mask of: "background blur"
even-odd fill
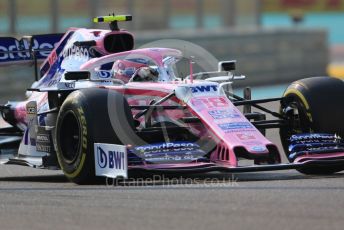
[[[335,66],[334,70],[340,69],[344,59],[344,22],[344,0],[114,0],[0,0],[0,36],[14,36],[21,37],[22,35],[57,32],[63,32],[70,27],[104,27],[104,25],[93,24],[91,19],[95,16],[106,15],[110,13],[133,15],[133,22],[120,23],[120,27],[133,31],[136,36],[136,48],[144,44],[158,39],[171,38],[187,40],[196,43],[211,52],[218,60],[238,60],[238,72],[248,76],[248,80],[238,86],[249,85],[255,86],[264,85],[275,85],[272,91],[279,95],[286,84],[296,79],[317,75],[327,75],[327,69]],[[9,83],[0,68],[0,84],[12,85],[17,90],[27,87],[28,83],[18,85],[17,81],[25,79],[33,80],[30,72],[24,76],[15,76]],[[9,87],[8,92],[1,89],[2,95],[14,94],[18,92]],[[266,86],[262,91],[266,93]]]

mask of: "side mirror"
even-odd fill
[[[66,72],[64,75],[65,80],[75,80],[73,81],[81,80],[85,80],[90,79],[90,72],[88,71],[72,71],[70,72]]]
[[[208,81],[222,83],[220,82],[225,82],[232,81],[234,77],[232,74],[228,76],[220,76],[207,78],[204,80]]]
[[[236,60],[233,60],[229,61],[222,61],[218,63],[218,70],[219,72],[226,71],[228,72],[233,71],[236,69]]]

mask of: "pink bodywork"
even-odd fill
[[[227,97],[218,95],[215,91],[213,95],[193,95],[191,99],[186,103],[189,109],[189,113],[199,118],[208,132],[203,132],[203,134],[208,135],[211,133],[211,138],[216,139],[217,145],[210,158],[213,162],[233,167],[238,167],[238,160],[235,154],[234,149],[238,147],[244,147],[249,154],[260,155],[265,155],[269,154],[268,146],[272,146],[277,149],[275,145],[260,133],[232,103]],[[192,87],[200,84],[204,85],[204,81],[200,81],[194,80],[192,84],[190,80],[185,81],[178,81],[150,83],[129,83],[124,86],[105,86],[105,87],[125,94],[130,105],[148,105],[150,100],[145,100],[139,97],[157,97],[162,98],[175,90],[178,86],[188,86]],[[132,56],[137,57],[141,55],[152,59],[159,65],[163,65],[162,59],[166,56],[181,56],[180,51],[171,49],[157,48],[143,49],[108,55],[103,57],[90,60],[81,66],[82,70],[91,70],[110,61],[115,60],[120,57]],[[208,113],[210,111],[226,111],[231,117],[220,119],[216,119]],[[177,119],[186,115],[180,111],[170,111],[165,112],[171,117]],[[184,104],[175,98],[164,103],[164,105],[171,105],[177,103]],[[239,124],[238,128],[233,127],[229,127],[229,130],[225,130],[219,126],[232,126],[229,124]],[[280,157],[278,153],[274,158],[276,163],[280,163]],[[247,126],[246,128],[240,128],[240,125]],[[137,95],[139,98],[135,98]]]

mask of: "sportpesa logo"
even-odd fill
[[[151,145],[147,145],[143,146],[135,147],[134,150],[141,153],[156,153],[160,152],[179,151],[190,151],[199,148],[199,145],[195,144],[196,143],[180,142],[170,142],[168,143],[160,143]]]
[[[27,40],[19,40],[13,39],[6,45],[8,46],[0,46],[0,61],[3,60],[13,60],[20,59],[20,58],[25,60],[31,58],[31,54],[27,51],[31,48]],[[48,50],[53,49],[56,44],[52,44],[47,42],[43,43],[39,43],[36,39],[34,39],[32,49],[34,50],[38,49],[39,50],[44,50],[44,49]],[[50,51],[38,51],[39,55],[44,57],[48,57]],[[18,52],[22,50],[24,51],[22,52]]]
[[[83,60],[87,61],[89,58],[89,53],[87,49],[82,47],[78,47],[74,45],[68,48],[64,49],[63,54],[63,56],[64,58],[71,57],[81,61]]]

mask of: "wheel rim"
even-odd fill
[[[295,98],[294,97],[290,97],[288,102],[285,106],[284,108],[290,107],[293,111],[292,115],[285,114],[288,118],[290,121],[290,127],[282,129],[281,130],[280,132],[282,145],[286,155],[288,156],[289,139],[292,135],[296,134],[305,133],[311,133],[313,132],[311,126],[311,124],[308,118],[306,113],[306,109],[302,106],[302,103]]]
[[[74,112],[72,111],[68,111],[63,118],[63,119],[62,123],[60,127],[60,132],[59,136],[61,152],[62,156],[66,162],[66,163],[70,164],[76,161],[81,146],[81,133],[80,124]]]
[[[291,119],[293,119],[293,124],[291,132],[291,136],[292,134],[301,133],[306,133],[311,132],[310,123],[309,119],[307,117],[305,110],[299,102],[294,102],[289,105],[293,110],[297,112],[295,116]]]

